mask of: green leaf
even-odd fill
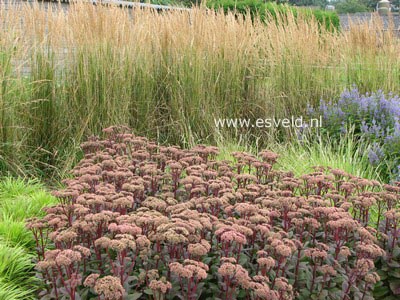
[[[310,290],[304,290],[301,292],[303,297],[305,297],[305,299],[309,299],[311,295],[309,291]],[[311,286],[311,283],[310,284]]]
[[[144,293],[136,292],[134,294],[130,294],[125,298],[128,300],[136,300],[140,298],[143,294]]]
[[[383,270],[378,270],[377,272],[380,277],[381,282],[382,281],[386,280],[388,276],[387,277],[387,272],[381,271]]]
[[[239,265],[243,265],[242,266],[246,264],[248,260],[248,258],[245,254],[241,253],[239,259]]]
[[[391,280],[389,283],[390,288],[393,293],[393,294],[398,295],[400,295],[400,280],[396,279],[397,280]]]
[[[213,257],[208,256],[204,258],[203,261],[204,264],[209,265],[213,259]]]
[[[398,247],[396,246],[393,250],[393,257],[397,258],[400,257],[400,247]]]
[[[150,289],[145,289],[143,292],[148,295],[153,295],[153,291]]]
[[[400,269],[391,269],[388,273],[388,275],[395,278],[399,278],[400,280]]]
[[[394,268],[400,268],[400,263],[396,261],[392,260],[391,261],[387,263],[389,267]]]

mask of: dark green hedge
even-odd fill
[[[206,3],[209,8],[222,9],[226,12],[235,10],[242,14],[246,14],[250,11],[251,16],[259,15],[263,21],[269,15],[276,19],[277,14],[285,16],[290,11],[294,16],[298,16],[300,14],[311,17],[312,15],[319,23],[319,24],[324,26],[330,30],[339,30],[340,22],[338,15],[334,12],[330,12],[326,11],[303,8],[296,8],[292,6],[285,5],[268,2],[264,2],[261,0],[211,0]]]
[[[342,14],[354,13],[363,12],[367,12],[371,9],[368,7],[363,3],[357,0],[344,0],[346,1],[341,1],[335,4],[335,6],[337,13]]]

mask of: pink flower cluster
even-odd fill
[[[36,239],[38,252],[37,271],[46,288],[38,296],[44,299],[79,299],[84,295],[94,295],[99,299],[119,300],[131,295],[152,295],[154,299],[226,299],[293,299],[297,298],[368,299],[375,284],[380,280],[375,268],[376,261],[393,256],[395,248],[399,246],[399,189],[394,186],[382,186],[376,182],[358,178],[339,170],[317,167],[313,173],[297,178],[291,173],[273,169],[279,155],[269,151],[262,151],[259,156],[239,152],[233,153],[235,162],[217,160],[218,148],[199,145],[190,150],[161,146],[132,134],[126,127],[111,127],[104,130],[105,138],[92,137],[82,147],[85,155],[72,172],[74,177],[64,181],[65,189],[55,192],[61,203],[47,209],[44,219],[31,219],[28,224]],[[379,209],[379,218],[371,219],[371,211]]]

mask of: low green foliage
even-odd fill
[[[26,228],[25,219],[35,216],[42,215],[42,208],[56,202],[55,198],[45,191],[44,186],[37,181],[31,180],[15,179],[8,177],[0,180],[0,300],[24,300],[35,299],[34,293],[37,289],[39,282],[35,279],[32,260],[35,243],[31,232]]]
[[[4,241],[0,241],[0,300],[17,300],[34,299],[35,283],[36,281],[33,275],[32,255],[27,253],[25,248],[17,246],[9,247]]]
[[[5,219],[3,215],[3,219],[0,222],[0,236],[11,246],[15,246],[19,245],[25,248],[31,249],[35,246],[32,238],[32,234],[26,230],[26,226],[25,222],[21,221],[16,221],[10,218]]]
[[[17,221],[23,221],[27,218],[40,215],[41,209],[54,203],[55,203],[55,198],[45,191],[43,185],[34,180],[25,181],[21,179],[4,178],[0,183],[0,211],[3,216],[3,219],[7,219]]]
[[[369,163],[368,156],[368,152],[361,151],[367,146],[360,147],[360,142],[355,142],[355,137],[350,133],[336,143],[333,143],[328,136],[320,137],[311,139],[307,138],[283,145],[276,145],[275,150],[281,154],[281,158],[278,163],[278,167],[284,170],[292,171],[296,176],[300,176],[312,172],[314,166],[321,166],[344,170],[346,172],[355,176],[376,180],[380,180],[379,173],[376,168]]]

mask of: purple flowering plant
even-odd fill
[[[389,181],[398,181],[400,178],[399,166],[400,168],[400,99],[398,95],[386,94],[381,91],[371,93],[361,94],[356,87],[350,90],[345,90],[337,101],[329,101],[321,100],[318,108],[309,107],[308,111],[311,117],[317,115],[322,116],[322,125],[321,134],[326,134],[334,138],[340,138],[351,129],[354,133],[355,137],[361,141],[367,151],[369,160],[372,165],[376,166],[383,178]]]

